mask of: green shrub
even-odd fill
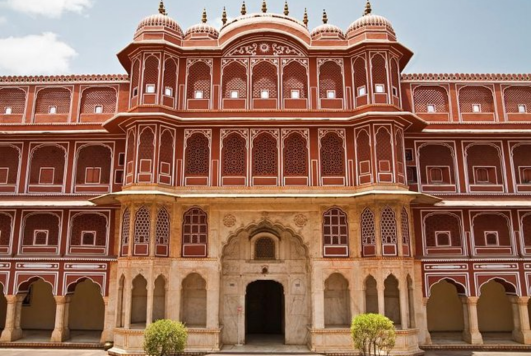
[[[362,314],[353,319],[351,329],[352,336],[356,349],[359,350],[362,356],[388,355],[395,345],[396,337],[395,328],[392,321],[383,315],[377,314]]]
[[[160,320],[154,323],[153,323],[145,330],[144,339],[144,345],[143,345],[146,355],[151,356],[167,356],[180,353],[184,350],[187,340],[188,332],[185,326],[180,322],[169,320]]]

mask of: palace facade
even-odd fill
[[[0,77],[0,292],[1,341],[8,344],[38,330],[55,343],[74,341],[80,333],[97,332],[98,342],[113,341],[115,354],[140,352],[145,326],[164,317],[182,321],[189,327],[188,351],[213,352],[225,345],[243,344],[255,334],[278,334],[289,345],[306,345],[315,352],[347,352],[353,350],[349,327],[352,317],[367,312],[386,314],[396,325],[398,337],[395,354],[412,355],[420,352],[419,346],[453,341],[481,345],[494,335],[499,339],[531,346],[529,293],[531,289],[531,76],[495,74],[401,74],[414,53],[400,43],[390,21],[373,13],[368,2],[364,14],[345,31],[329,23],[325,12],[322,25],[310,31],[306,15],[302,22],[291,16],[287,4],[282,14],[269,13],[265,1],[260,12],[250,14],[243,5],[240,16],[228,21],[225,13],[220,31],[204,21],[184,32],[160,5],[159,13],[141,21],[132,42],[117,55],[128,75],[30,77]]]

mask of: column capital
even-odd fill
[[[522,296],[515,296],[510,299],[513,299],[516,304],[520,305],[527,306],[531,297],[526,296],[520,297]]]
[[[54,296],[54,298],[56,302],[57,305],[63,305],[67,303],[68,301],[68,296]]]
[[[7,299],[7,304],[16,304],[19,300],[19,295],[5,295],[6,301]]]
[[[465,296],[461,297],[462,302],[467,304],[470,305],[477,305],[478,301],[479,301],[479,297],[473,296]]]

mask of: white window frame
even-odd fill
[[[357,97],[359,97],[366,96],[367,94],[367,90],[366,86],[361,86],[360,88],[359,86],[357,93]]]
[[[40,167],[39,174],[39,185],[53,185],[55,180],[55,168],[53,167]],[[42,183],[42,171],[44,170],[52,170],[52,182],[50,183]]]
[[[55,105],[51,105],[53,106],[49,106],[48,110],[48,114],[52,115],[56,115],[57,113],[57,106]]]
[[[240,98],[240,94],[239,90],[231,90],[230,93],[230,99],[238,99]]]
[[[485,246],[490,247],[498,247],[500,246],[499,241],[499,235],[498,231],[484,231]],[[487,236],[492,234],[496,236],[496,243],[495,245],[491,244],[488,243],[488,239]]]
[[[531,180],[530,180],[526,182],[524,178],[525,174],[523,174],[527,171],[530,171],[531,173],[531,167],[520,167],[520,184],[531,184]]]
[[[125,152],[124,154],[123,152],[118,154],[118,165],[119,167],[123,167],[125,164]]]
[[[104,112],[104,106],[100,104],[96,105],[95,105],[94,109],[94,113],[97,114],[103,114]],[[101,110],[98,110],[99,109]]]
[[[385,89],[385,85],[383,84],[375,84],[375,93],[378,94],[386,94]]]
[[[85,170],[85,184],[88,185],[97,185],[101,184],[101,174],[102,168],[100,167],[86,167]],[[98,182],[87,182],[87,178],[88,174],[87,174],[89,169],[95,170],[99,171]]]
[[[164,96],[169,97],[173,97],[173,88],[168,86],[166,86],[164,90]]]
[[[4,108],[4,114],[7,115],[11,115],[13,114],[13,110],[11,106],[8,106]]]
[[[156,84],[146,84],[146,94],[156,94]]]
[[[132,97],[134,97],[138,96],[138,87],[134,87],[136,88],[133,88],[132,95]]]
[[[427,104],[427,113],[435,113],[437,112],[436,105],[434,104]]]
[[[290,94],[290,98],[293,99],[301,99],[301,90],[299,89],[292,89]]]
[[[475,166],[473,167],[474,171],[474,183],[478,185],[489,184],[498,184],[496,183],[492,183],[490,180],[490,168],[494,168],[494,172],[495,176],[497,176],[496,169],[496,167],[491,167]],[[487,181],[480,181],[478,178],[478,171],[481,170],[485,170],[487,173]]]
[[[398,97],[398,90],[397,88],[393,86],[392,89],[392,95],[396,97]]]
[[[49,230],[34,230],[33,237],[33,245],[36,246],[47,246],[49,241]],[[37,244],[36,240],[39,233],[45,233],[46,237],[46,243],[42,244]]]
[[[1,181],[0,182],[1,185],[4,185],[8,183],[9,177],[9,167],[0,167],[0,172],[5,171],[5,180]]]
[[[200,100],[204,99],[204,91],[202,90],[196,90],[194,93],[194,99]]]
[[[167,162],[160,162],[160,174],[163,176],[171,176],[171,164]],[[167,173],[165,173],[164,167],[167,167]]]
[[[96,240],[97,232],[95,231],[81,231],[81,246],[96,246]],[[91,244],[85,244],[84,241],[84,235],[86,234],[92,234],[93,236],[93,243]]]
[[[337,99],[337,97],[336,90],[327,90],[326,94],[326,98],[329,99]]]
[[[475,113],[482,113],[482,109],[481,104],[472,104],[472,112]]]
[[[261,89],[260,92],[260,99],[264,99],[265,100],[270,99],[270,93],[269,89]]]
[[[139,163],[139,165],[138,169],[139,173],[143,174],[147,174],[147,173],[151,174],[153,170],[153,160],[151,159],[141,159]],[[147,171],[142,170],[143,162],[149,162],[149,170]]]
[[[451,231],[435,231],[435,242],[437,247],[452,247]],[[442,235],[447,235],[448,237],[448,244],[440,244],[439,241],[439,236],[441,236]]]
[[[525,104],[518,104],[518,113],[523,114],[527,113],[527,105]]]
[[[429,182],[432,183],[440,184],[444,182],[444,172],[442,168],[440,167],[429,167],[428,170],[429,178]],[[441,179],[439,180],[434,180],[432,175],[432,171],[435,170],[441,171],[440,172]]]

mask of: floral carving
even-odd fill
[[[302,228],[303,227],[307,225],[308,219],[304,214],[297,214],[296,216],[295,214],[294,221],[295,225]]]
[[[231,227],[235,226],[236,222],[236,217],[230,213],[223,218],[223,222],[226,227]]]

